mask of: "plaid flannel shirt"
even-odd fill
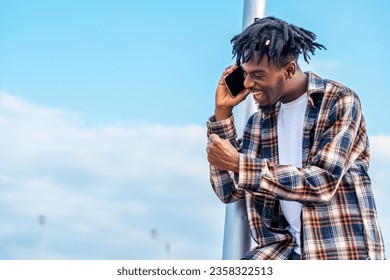
[[[288,224],[281,210],[279,199],[298,201],[303,204],[301,215],[301,259],[385,259],[383,240],[378,221],[377,213],[368,173],[370,152],[365,123],[358,97],[353,91],[336,82],[323,79],[308,71],[308,90],[309,100],[304,121],[303,142],[302,141],[303,169],[288,165],[278,165],[277,122],[280,103],[275,104],[269,111],[261,110],[253,114],[248,120],[242,139],[237,139],[233,116],[226,120],[216,122],[213,116],[208,121],[208,135],[214,133],[225,139],[229,139],[240,153],[239,173],[221,170],[210,164],[210,181],[215,192],[221,201],[228,203],[246,198],[247,211],[251,234],[257,245],[248,252],[245,258],[254,259],[288,259],[296,243],[287,229]]]

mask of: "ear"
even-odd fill
[[[284,71],[286,78],[286,79],[290,79],[294,76],[297,69],[297,65],[295,61],[293,60],[291,61],[287,64],[284,67]]]

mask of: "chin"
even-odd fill
[[[268,104],[262,105],[260,103],[256,102],[257,109],[260,110],[264,111],[268,111],[272,109],[273,105]]]

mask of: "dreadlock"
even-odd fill
[[[308,51],[314,56],[315,48],[322,49],[326,49],[323,45],[315,42],[316,36],[313,32],[307,30],[288,23],[280,19],[273,17],[266,17],[260,19],[256,18],[254,23],[245,29],[241,34],[234,36],[231,40],[233,47],[233,57],[235,57],[238,65],[242,62],[247,62],[253,60],[257,51],[259,64],[264,54],[268,54],[268,63],[272,62],[276,66],[280,68],[286,65],[289,61],[298,59],[299,54],[303,54],[304,60],[309,64],[310,57]]]

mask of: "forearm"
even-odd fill
[[[338,178],[325,170],[315,166],[308,166],[304,168],[299,168],[289,165],[278,165],[272,164],[266,159],[251,158],[247,155],[242,154],[240,157],[240,167],[238,177],[237,187],[250,192],[259,193],[265,193],[281,199],[293,200],[306,204],[314,204],[327,202],[333,197],[338,185]]]
[[[225,203],[229,203],[235,201],[244,197],[244,191],[236,188],[237,183],[238,175],[233,172],[223,170],[211,164],[210,165],[210,180],[213,188],[218,197]],[[220,138],[229,140],[230,143],[234,146],[236,150],[240,150],[240,145],[241,141],[236,139],[237,137],[236,131],[234,125],[234,119],[232,115],[227,118],[221,121],[216,121],[215,116],[211,117],[207,124],[208,127],[207,134],[208,138],[212,134],[217,134]],[[238,172],[238,157],[235,168],[225,168]]]
[[[220,200],[225,203],[229,203],[234,202],[240,199],[244,198],[245,194],[243,189],[237,189],[237,183],[238,175],[232,172],[219,169],[217,167],[210,165],[210,181],[213,189],[215,193]]]
[[[234,122],[234,116],[230,115],[227,119],[216,121],[216,117],[214,116],[210,117],[207,123],[207,137],[208,137],[212,134],[217,134],[220,138],[229,140],[234,147],[238,150],[240,150],[241,144],[241,140],[237,138],[236,127],[235,129]]]
[[[346,139],[340,136],[339,139],[334,141],[322,149],[301,169],[291,165],[282,165],[274,164],[265,159],[261,159],[252,157],[247,154],[240,154],[239,167],[239,177],[237,187],[249,191],[268,194],[283,199],[298,201],[309,204],[317,204],[325,203],[332,199],[340,184],[344,177],[351,167],[356,167],[356,161],[361,155],[366,148],[364,144],[354,145],[355,149],[346,149],[340,152],[341,148],[332,148],[340,146],[336,142],[341,142],[346,143]],[[328,153],[331,150],[339,151],[339,153]],[[351,147],[352,143],[345,146]]]
[[[231,117],[232,115],[233,108],[231,107],[216,107],[214,112],[215,120],[216,121],[222,121],[227,119]]]

